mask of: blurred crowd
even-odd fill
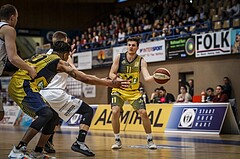
[[[126,39],[130,36],[138,36],[142,42],[158,40],[160,39],[188,35],[194,33],[207,32],[213,29],[215,20],[222,21],[226,19],[231,19],[240,15],[240,5],[237,0],[231,0],[227,1],[219,0],[221,1],[209,0],[195,1],[195,3],[189,3],[192,1],[180,0],[181,1],[173,0],[149,0],[148,2],[142,3],[138,3],[133,6],[124,7],[116,14],[111,14],[103,21],[99,21],[80,34],[68,39],[69,44],[75,44],[77,52],[84,51],[84,50],[121,45],[126,42]]]

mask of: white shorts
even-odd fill
[[[81,106],[82,102],[83,101],[79,99],[66,93],[64,90],[60,89],[43,89],[45,90],[41,90],[40,93],[44,98],[50,105],[58,114],[60,118],[66,122],[76,113]]]

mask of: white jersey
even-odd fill
[[[4,39],[1,39],[0,37],[0,75],[1,75],[6,64],[7,60],[7,53],[5,45],[5,43]],[[4,22],[0,22],[0,28],[5,25],[8,25],[8,23]]]
[[[40,91],[40,93],[50,105],[58,114],[60,118],[64,120],[66,122],[75,114],[80,107],[82,103],[82,100],[79,99],[74,97],[74,96],[67,94],[65,90],[67,83],[68,74],[66,73],[60,73],[56,74],[47,87]]]

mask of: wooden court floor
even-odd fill
[[[142,132],[121,132],[121,136],[123,148],[119,150],[112,150],[111,147],[114,141],[113,135],[111,131],[101,131],[91,130],[88,135],[86,141],[87,145],[95,152],[96,156],[94,157],[87,157],[81,154],[71,151],[70,147],[77,137],[78,129],[74,128],[69,128],[65,129],[61,128],[55,135],[54,140],[55,148],[57,152],[53,155],[58,159],[76,159],[85,158],[108,159],[240,159],[240,135],[217,135],[195,134],[160,133],[153,133],[155,144],[157,144],[158,148],[157,150],[150,150],[146,148],[146,135]],[[26,128],[5,126],[0,126],[0,159],[6,159],[13,145],[18,143],[24,133]],[[34,148],[39,136],[29,143],[28,149],[30,150]]]

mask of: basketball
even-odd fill
[[[153,75],[155,82],[157,82],[159,84],[163,84],[167,83],[170,79],[171,75],[169,71],[165,68],[159,68],[155,70],[153,74]]]

